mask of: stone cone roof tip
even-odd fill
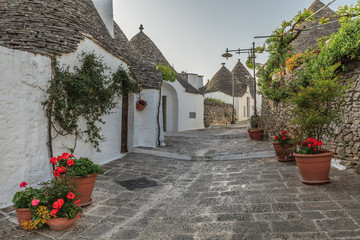
[[[140,29],[139,33],[134,36],[130,41],[131,45],[133,45],[144,59],[154,64],[155,65],[159,63],[167,64],[167,65],[171,66],[160,50],[158,48],[154,42],[143,32],[144,28],[142,24],[141,24],[139,28]]]
[[[134,36],[130,41],[130,43],[137,51],[141,56],[144,59],[155,67],[158,63],[161,63],[170,66],[176,73],[176,71],[170,64],[156,45],[144,32],[144,26],[141,24],[139,28],[139,33]],[[199,90],[194,87],[189,83],[188,84],[187,79],[183,78],[180,74],[177,74],[177,79],[180,84],[184,87],[186,92],[192,93],[195,94],[199,94]]]
[[[235,93],[239,94],[239,96],[243,96],[245,93],[248,85],[249,87],[249,88],[251,96],[253,96],[253,92],[254,86],[253,79],[251,75],[247,69],[241,62],[239,59],[237,63],[234,67],[232,71],[232,74],[234,74],[235,84]]]
[[[331,23],[305,31],[302,32],[297,39],[296,39],[291,43],[295,49],[294,54],[305,52],[308,48],[316,45],[318,39],[324,36],[330,36],[332,33],[337,32],[340,27],[340,23]],[[314,21],[303,23],[301,26],[311,27],[319,25],[317,21],[323,17],[326,18],[330,18],[330,20],[336,20],[332,16],[336,13],[328,7],[326,7],[315,15],[316,22]],[[314,13],[326,5],[320,0],[314,0],[312,4],[310,5],[308,9],[314,12]]]

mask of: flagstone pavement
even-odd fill
[[[104,165],[105,174],[98,177],[93,196],[94,203],[85,208],[82,216],[72,229],[60,232],[50,231],[48,226],[36,231],[22,231],[16,224],[14,212],[11,207],[0,209],[0,239],[112,239],[185,240],[196,239],[200,240],[271,239],[360,239],[360,176],[346,170],[342,171],[332,168],[330,174],[332,180],[330,184],[314,186],[306,185],[300,182],[300,176],[295,162],[280,162],[274,157],[250,158],[252,157],[218,161],[206,161],[200,158],[190,161],[158,156],[148,155],[141,153],[130,153],[124,157]],[[159,186],[129,190],[119,185],[120,181],[143,178],[156,181]],[[239,129],[238,141],[246,143],[242,147],[253,146],[252,151],[259,151],[263,148],[269,149],[270,142],[252,142],[245,138],[244,130]],[[203,137],[189,136],[198,140],[205,139],[209,144],[207,154],[215,154],[217,150],[209,136],[219,135],[219,130],[209,130],[208,134],[199,134]],[[234,144],[232,151],[240,147],[229,140],[228,145]],[[177,143],[181,149],[181,142],[187,140],[182,138]],[[218,143],[220,138],[210,137]]]

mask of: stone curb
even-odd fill
[[[219,139],[225,139],[240,138],[244,138],[248,137],[248,134],[246,133],[237,134],[229,135],[205,135],[197,134],[179,133],[166,133],[165,137],[181,137],[198,138],[202,138]]]
[[[276,157],[274,153],[274,151],[266,151],[252,152],[236,154],[229,155],[225,154],[203,155],[189,155],[174,153],[159,151],[155,149],[135,148],[134,149],[134,153],[148,154],[149,155],[174,159],[192,161],[221,161],[232,160],[251,159],[268,158],[272,157]]]

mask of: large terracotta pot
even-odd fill
[[[31,220],[32,218],[33,212],[28,208],[14,208],[16,212],[18,221],[21,229],[25,229],[24,228],[22,225],[23,222],[26,222]]]
[[[264,130],[263,129],[259,129],[257,130],[250,130],[254,140],[256,141],[260,141],[264,139],[263,138]]]
[[[284,144],[282,147],[281,144],[277,142],[273,142],[273,145],[276,152],[277,157],[279,162],[285,162],[294,161],[295,159],[287,154],[286,152],[291,146],[288,144]]]
[[[51,230],[58,231],[60,231],[68,229],[74,226],[74,224],[78,217],[76,217],[72,219],[62,218],[50,218],[47,222],[47,223]]]
[[[308,184],[324,184],[330,182],[329,175],[331,164],[331,159],[334,152],[326,151],[322,151],[318,154],[298,154],[294,153],[295,158],[300,172],[302,177],[301,182]]]
[[[139,103],[136,103],[136,109],[140,111],[142,111],[145,107],[146,106]]]
[[[80,195],[79,197],[80,199],[80,206],[83,207],[90,205],[92,202],[91,196],[93,191],[97,175],[98,174],[93,174],[95,175],[88,175],[88,177],[76,177],[75,180],[76,184],[78,187],[78,191]]]
[[[248,132],[250,139],[254,139],[252,132],[249,128],[248,131]]]

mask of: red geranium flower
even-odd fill
[[[73,158],[74,156],[75,155],[71,154],[68,156]]]
[[[64,200],[62,199],[58,199],[57,202],[59,204],[59,208],[61,208],[64,203]]]
[[[71,159],[67,161],[67,163],[69,167],[73,165],[74,165],[74,161]]]
[[[287,131],[285,129],[282,133],[282,135],[288,134],[287,133]]]
[[[80,206],[80,199],[74,202],[77,206]]]
[[[20,185],[21,188],[26,186],[27,185],[29,184],[26,182],[21,182]]]
[[[58,209],[54,209],[49,213],[53,216],[56,217],[56,213],[58,212]]]
[[[52,157],[50,160],[50,163],[54,165],[56,164],[57,160],[57,158],[56,157]]]
[[[74,194],[71,192],[70,192],[67,194],[67,198],[70,199],[74,199],[75,198],[75,194]]]
[[[281,138],[284,140],[286,140],[286,137]]]
[[[279,136],[275,136],[275,139],[278,140],[279,140]]]

